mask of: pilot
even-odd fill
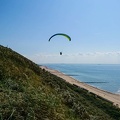
[[[60,52],[60,55],[62,55],[62,52]]]

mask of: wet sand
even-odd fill
[[[120,109],[120,95],[119,94],[115,94],[105,91],[89,85],[85,83],[79,81],[71,77],[60,72],[56,70],[50,69],[44,66],[40,66],[40,68],[44,69],[49,72],[63,79],[67,82],[70,82],[68,83],[73,84],[85,89],[92,93],[94,93],[94,94],[103,98],[111,102],[115,105],[119,107]]]

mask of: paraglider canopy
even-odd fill
[[[66,37],[70,42],[71,40],[71,38],[66,34],[62,33],[58,33],[53,35],[49,38],[48,42],[49,40],[50,42],[51,38],[53,38],[55,36],[60,35]]]

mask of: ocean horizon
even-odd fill
[[[57,70],[77,80],[98,88],[112,93],[119,94],[120,94],[120,64],[39,64],[45,66],[49,68]]]

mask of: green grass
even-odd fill
[[[60,78],[56,76],[51,74],[43,69],[43,70],[39,68],[39,66],[26,58],[17,53],[11,49],[6,47],[0,46],[0,120],[120,120],[120,109],[116,107],[111,103],[99,97],[97,97],[93,94],[92,94],[85,90],[74,85],[72,85],[66,82]]]

